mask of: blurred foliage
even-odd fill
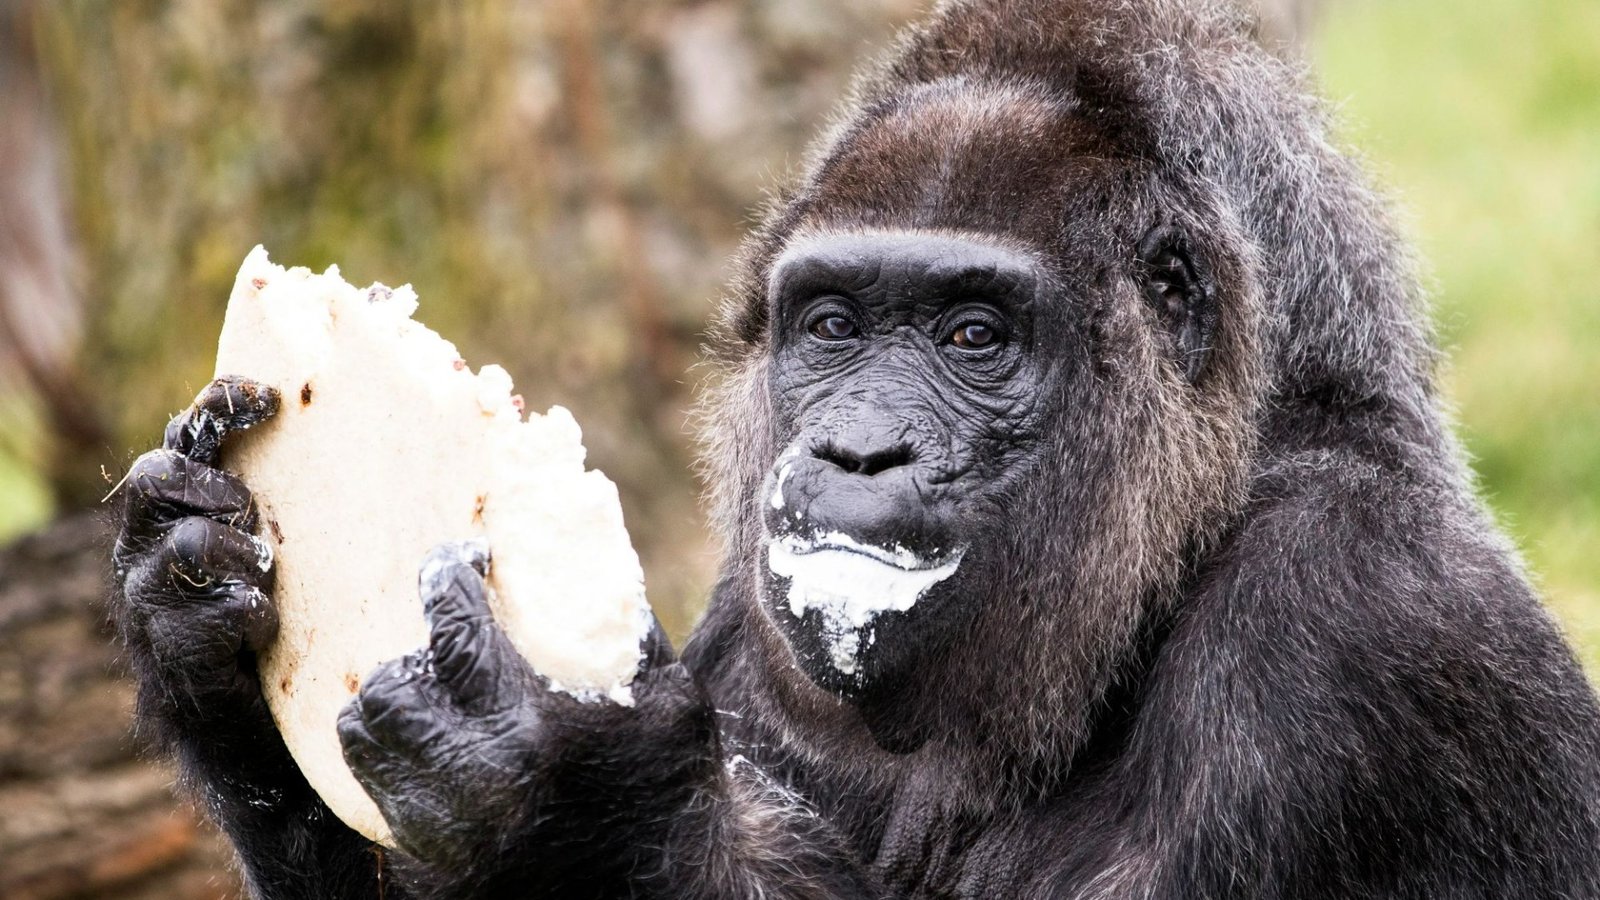
[[[1349,141],[1363,148],[1379,174],[1397,193],[1435,282],[1434,314],[1448,357],[1443,383],[1487,500],[1520,548],[1593,673],[1600,673],[1600,277],[1600,4],[1587,0],[1483,0],[1466,7],[1443,0],[1347,0],[1329,5],[1313,52],[1325,94],[1340,105]]]
[[[283,264],[338,265],[354,283],[412,281],[424,301],[421,316],[477,362],[504,361],[535,409],[558,402],[577,410],[595,463],[618,481],[658,608],[679,635],[704,595],[713,553],[695,505],[685,413],[692,391],[694,348],[738,237],[765,184],[791,164],[842,91],[848,72],[922,5],[918,0],[546,0],[535,2],[384,0],[59,0],[37,3],[36,36],[65,139],[88,325],[80,361],[114,438],[100,458],[81,460],[74,471],[95,482],[156,441],[161,423],[207,380],[223,302],[239,259],[259,241]],[[1595,667],[1600,668],[1600,352],[1600,305],[1593,293],[1600,253],[1600,5],[1589,0],[1486,0],[1467,8],[1441,0],[1344,0],[1327,4],[1310,52],[1328,95],[1342,107],[1349,142],[1364,149],[1404,204],[1437,280],[1437,317],[1452,359],[1445,380],[1487,494]],[[0,383],[0,539],[48,516],[50,491],[37,478],[52,450],[29,399]]]
[[[505,363],[534,410],[558,403],[577,410],[593,463],[618,481],[655,604],[671,630],[682,633],[708,588],[714,552],[697,508],[686,419],[696,347],[731,253],[768,173],[806,140],[844,88],[853,60],[912,10],[906,3],[817,0],[698,4],[613,0],[398,2],[394,0],[67,0],[37,6],[37,43],[68,148],[72,213],[85,269],[86,332],[80,356],[114,438],[103,459],[82,460],[77,472],[103,494],[100,467],[114,474],[159,438],[161,424],[208,380],[224,302],[243,253],[263,242],[278,262],[320,269],[335,262],[352,282],[412,282],[422,299],[421,319],[458,344],[469,361]],[[18,459],[38,461],[51,447],[18,440],[0,470],[6,500],[0,531],[16,531],[44,511],[20,484]],[[9,434],[37,432],[37,411],[0,407]]]

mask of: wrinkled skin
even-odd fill
[[[469,863],[474,834],[500,823],[520,823],[530,786],[527,774],[539,759],[541,702],[552,699],[505,639],[493,628],[485,591],[488,557],[482,545],[443,545],[423,563],[420,590],[430,630],[429,646],[383,665],[368,676],[358,697],[341,712],[337,728],[349,763],[395,827],[394,840],[404,852],[441,867]],[[436,770],[437,777],[418,783],[416,768]],[[462,757],[481,760],[483,765],[456,766]]]
[[[968,579],[982,578],[1000,564],[982,527],[1004,507],[1006,483],[1032,467],[1045,441],[1040,400],[1053,391],[1053,360],[1039,349],[1055,335],[1037,333],[1032,308],[1048,290],[1033,258],[973,239],[891,233],[842,234],[794,243],[774,267],[772,281],[774,427],[789,438],[764,486],[763,525],[767,537],[842,534],[866,546],[895,547],[934,563],[961,553],[956,575],[932,587],[910,610],[885,612],[857,637],[859,661],[845,673],[829,658],[827,627],[815,609],[798,618],[787,609],[786,580],[770,572],[764,595],[770,615],[812,681],[850,696],[889,691],[961,629],[974,610],[959,599],[978,592]],[[987,342],[977,347],[969,333]]]
[[[141,727],[176,756],[208,811],[236,844],[252,891],[261,896],[377,897],[378,891],[365,842],[337,821],[305,783],[271,721],[257,678],[254,656],[275,636],[277,621],[270,597],[274,571],[252,534],[259,522],[249,491],[236,477],[214,468],[222,441],[231,432],[258,424],[276,411],[279,397],[271,390],[240,379],[222,379],[207,387],[167,428],[162,447],[136,459],[122,485],[124,524],[112,554],[121,588],[114,611],[139,687]]]
[[[501,882],[509,887],[582,885],[599,891],[606,883],[604,872],[591,869],[590,847],[607,842],[606,831],[626,832],[643,845],[660,847],[672,840],[667,821],[650,818],[657,804],[685,805],[693,792],[709,789],[715,780],[713,730],[705,697],[672,656],[658,628],[635,686],[638,710],[607,703],[585,703],[550,689],[528,666],[493,621],[487,601],[488,554],[480,543],[438,547],[421,566],[420,593],[430,629],[430,645],[374,670],[339,717],[338,729],[348,763],[391,824],[398,848],[436,873],[483,872],[496,875],[481,891]],[[537,855],[486,838],[507,833],[521,834],[544,849]],[[639,752],[668,754],[671,766],[646,765]],[[610,798],[613,807],[598,813],[585,808],[596,794]],[[649,866],[657,861],[642,856],[634,865]],[[625,891],[620,879],[604,890]]]
[[[696,795],[715,791],[720,774],[710,705],[657,628],[648,638],[632,709],[609,703],[585,703],[547,688],[493,622],[487,603],[487,551],[476,543],[442,545],[420,566],[419,598],[430,629],[430,644],[371,673],[338,721],[347,761],[391,824],[400,854],[373,853],[367,842],[338,822],[304,782],[270,720],[255,672],[255,655],[276,633],[270,554],[252,537],[259,520],[248,489],[234,476],[213,467],[227,434],[257,425],[276,411],[275,391],[233,376],[216,381],[169,425],[164,446],[137,459],[125,483],[124,525],[113,555],[123,589],[118,618],[141,680],[141,709],[205,794],[212,813],[237,843],[252,892],[262,897],[473,896],[534,891],[541,895],[612,896],[652,880],[675,839],[672,812],[686,818]],[[667,879],[658,892],[674,896],[682,879]]]
[[[276,398],[240,378],[211,385],[130,473],[118,546],[118,618],[140,686],[141,711],[229,835],[258,897],[618,897],[1485,898],[1600,897],[1600,714],[1593,691],[1478,501],[1435,397],[1434,358],[1403,245],[1285,66],[1241,38],[1231,12],[1199,0],[974,0],[944,4],[860,87],[845,118],[748,242],[710,348],[708,471],[726,555],[707,613],[680,656],[653,634],[629,706],[581,703],[545,688],[486,614],[481,548],[442,546],[423,563],[418,586],[430,643],[372,673],[338,722],[347,761],[392,825],[400,850],[377,854],[329,814],[294,768],[262,707],[253,656],[272,637],[271,567],[249,535],[256,523],[246,487],[213,467],[226,434],[270,417]]]

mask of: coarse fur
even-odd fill
[[[1434,391],[1434,356],[1412,260],[1358,166],[1332,146],[1323,108],[1302,89],[1300,71],[1253,46],[1234,6],[1214,2],[947,2],[858,84],[846,110],[748,241],[710,346],[720,380],[703,407],[712,506],[729,549],[722,587],[685,655],[712,685],[712,696],[776,755],[898,896],[1589,896],[1600,893],[1599,748],[1593,695],[1479,503]],[[751,507],[783,438],[772,433],[767,278],[773,258],[808,228],[953,228],[1028,239],[1110,267],[1131,252],[1130,227],[1181,209],[1209,244],[1228,315],[1203,381],[1191,387],[1152,367],[1132,322],[1099,321],[1094,386],[1106,406],[1057,425],[1094,431],[1088,449],[1038,473],[1014,519],[1033,527],[1010,551],[1014,568],[995,580],[1009,596],[964,638],[966,654],[922,671],[915,714],[940,723],[937,739],[903,757],[877,749],[857,710],[834,703],[798,677],[749,604],[762,535]],[[1058,159],[1026,155],[1036,135],[1058,147]],[[1118,275],[1095,271],[1076,282],[1100,289]]]
[[[1328,137],[1326,118],[1294,67],[1258,48],[1232,4],[1202,0],[970,0],[942,4],[856,85],[840,116],[746,242],[708,350],[716,377],[704,400],[705,476],[727,554],[707,614],[678,659],[657,635],[630,709],[574,703],[544,690],[488,621],[478,573],[458,567],[422,592],[441,618],[429,647],[379,670],[339,721],[347,759],[394,826],[401,851],[374,858],[303,786],[252,694],[250,653],[271,631],[254,613],[271,579],[239,583],[252,518],[247,489],[210,468],[221,433],[267,416],[204,396],[133,474],[119,559],[124,633],[142,682],[142,707],[185,761],[262,897],[368,897],[420,896],[1279,898],[1600,898],[1600,714],[1593,691],[1479,501],[1434,391],[1435,357],[1414,269],[1383,202]],[[781,528],[826,532],[843,520],[884,546],[965,548],[958,572],[906,610],[874,620],[880,644],[845,662],[807,650],[815,624],[783,604],[766,552]],[[966,265],[1015,292],[981,296],[1017,365],[985,383],[979,362],[1003,357],[913,344],[930,278]],[[813,295],[791,285],[831,266],[858,275],[879,306],[848,297],[817,320]]]

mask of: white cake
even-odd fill
[[[344,762],[335,729],[336,715],[375,666],[426,644],[427,635],[417,591],[417,568],[428,550],[443,541],[484,536],[490,545],[494,616],[523,655],[556,688],[595,702],[632,703],[630,687],[649,620],[640,565],[624,528],[616,487],[598,471],[585,471],[580,429],[568,411],[559,407],[525,418],[506,371],[492,364],[473,374],[452,344],[411,318],[418,305],[411,287],[355,289],[332,266],[323,274],[275,265],[259,245],[247,256],[238,274],[220,338],[216,373],[249,377],[278,389],[282,407],[273,419],[232,439],[222,465],[242,476],[263,509],[261,535],[275,553],[280,633],[261,661],[263,687],[278,726],[306,778],[341,819],[366,836],[387,842],[387,826]]]

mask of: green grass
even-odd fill
[[[39,471],[35,437],[39,432],[37,420],[28,405],[15,393],[8,394],[0,389],[0,545],[48,521],[53,511],[51,494]]]
[[[12,455],[0,453],[0,545],[47,522],[52,512],[51,499],[46,486],[33,468]]]
[[[1585,0],[1487,0],[1465,5],[1444,0],[1347,0],[1331,4],[1312,50],[1324,92],[1341,108],[1346,140],[1361,148],[1400,201],[1435,282],[1435,317],[1450,360],[1444,381],[1486,497],[1523,552],[1592,672],[1600,672],[1600,4]]]

